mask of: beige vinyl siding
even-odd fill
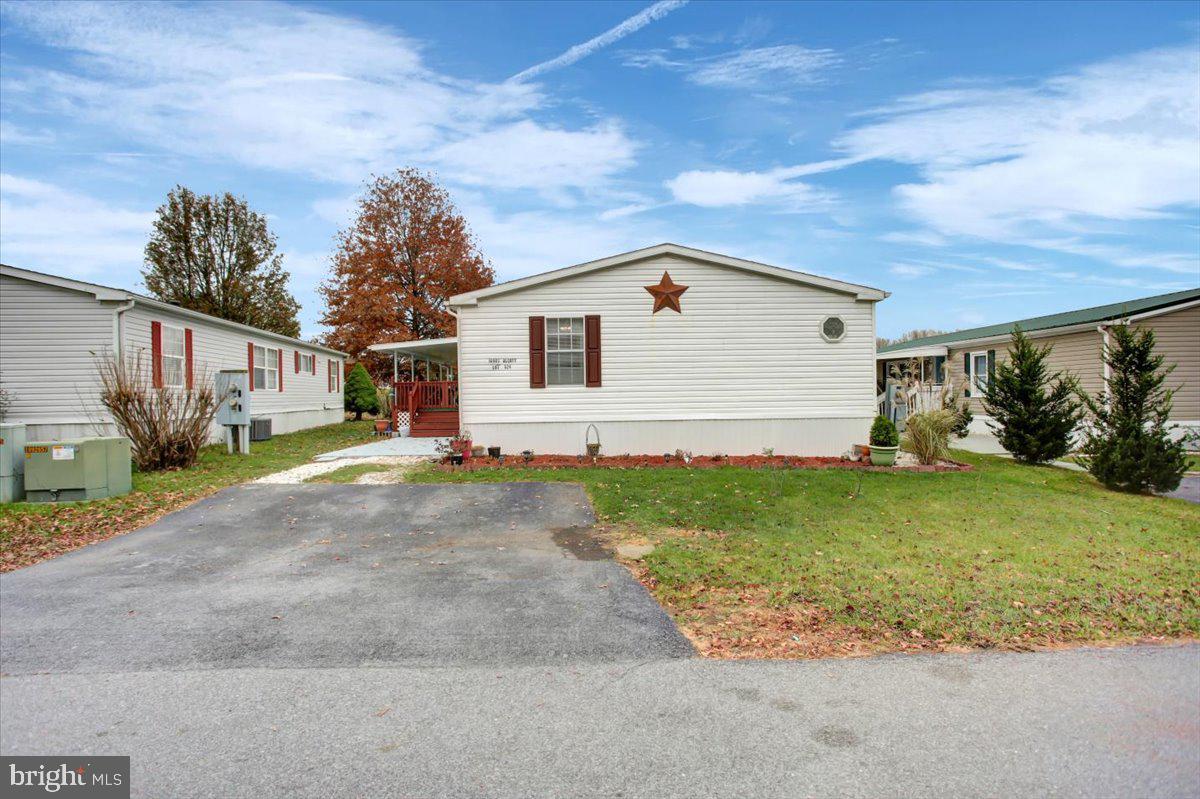
[[[462,426],[502,423],[746,419],[870,419],[875,412],[873,303],[848,295],[725,267],[667,255],[548,283],[489,298],[459,309],[459,355]],[[602,387],[564,386],[530,389],[528,317],[581,316],[598,313],[602,329]],[[658,283],[665,269],[677,283],[689,286],[681,299],[683,314],[666,309],[651,315],[653,299],[644,287]],[[821,321],[831,314],[845,318],[845,339],[831,344],[820,336]],[[513,357],[511,370],[488,361]]]
[[[11,422],[86,425],[107,417],[98,401],[98,380],[94,353],[111,352],[114,339],[114,316],[116,303],[100,303],[92,295],[4,275],[0,277],[0,383],[10,395],[12,402],[5,420]]]
[[[1168,378],[1166,385],[1171,388],[1179,388],[1174,398],[1171,419],[1179,421],[1200,421],[1200,306],[1194,306],[1144,320],[1139,325],[1153,330],[1156,338],[1156,351],[1166,357],[1166,364],[1175,364],[1175,370]]]
[[[1103,367],[1101,358],[1102,338],[1097,329],[1054,336],[1037,337],[1032,340],[1040,347],[1049,346],[1053,347],[1047,362],[1049,373],[1062,372],[1075,376],[1084,390],[1093,393],[1099,392],[1103,387]],[[996,365],[1008,361],[1009,341],[990,343],[949,350],[948,362],[951,366],[953,380],[961,380],[965,353],[995,350]],[[978,396],[973,396],[971,400],[972,413],[981,414],[985,412]]]

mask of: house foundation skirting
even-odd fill
[[[840,456],[856,443],[866,443],[872,416],[856,418],[606,421],[595,423],[604,455],[673,453],[677,448],[697,455],[755,455],[771,448],[776,455]],[[477,445],[502,447],[505,452],[515,454],[528,449],[540,454],[584,454],[589,422],[471,423],[465,419],[460,427]]]

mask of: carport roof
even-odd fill
[[[399,342],[381,343],[368,346],[367,350],[394,355],[406,355],[439,363],[454,365],[457,361],[457,338],[441,338],[437,339],[417,340]]]

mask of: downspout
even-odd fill
[[[123,316],[126,311],[132,308],[135,304],[135,300],[130,300],[125,303],[116,307],[114,316],[113,339],[113,347],[114,357],[118,362],[123,356],[123,349],[124,331]]]

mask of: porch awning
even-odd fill
[[[435,339],[375,344],[368,346],[368,350],[396,356],[408,356],[423,360],[450,365],[455,365],[457,361],[457,338],[441,338]]]
[[[948,355],[948,348],[944,345],[929,345],[921,347],[915,347],[908,349],[877,353],[876,357],[877,361],[903,361],[912,358],[916,358]]]

